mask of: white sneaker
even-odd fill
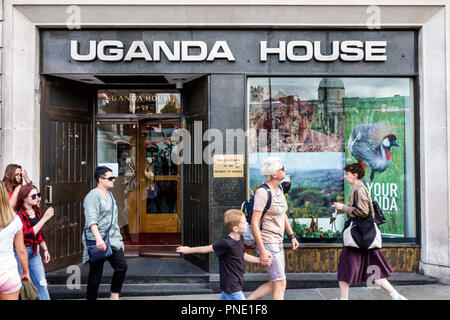
[[[394,298],[391,299],[393,300],[409,300],[407,298],[399,294]]]

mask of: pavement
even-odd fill
[[[220,300],[219,274],[210,274],[182,259],[140,258],[127,259],[128,269],[121,296],[122,300]],[[336,273],[287,273],[287,281],[286,300],[328,300],[339,296],[339,289]],[[446,285],[431,277],[418,273],[393,273],[389,279],[392,285],[403,295],[411,300],[450,300],[450,285]],[[89,265],[81,264],[46,273],[50,295],[54,300],[76,300],[85,298],[87,278],[89,270]],[[358,286],[352,287],[350,291],[350,299],[365,300],[389,300],[390,296],[378,287],[368,287],[363,283]],[[244,275],[243,293],[247,296],[260,285],[268,280],[268,275],[264,273],[249,273]],[[106,262],[99,292],[99,300],[108,298],[113,270],[110,265]],[[78,282],[80,286],[76,288],[67,286],[74,281],[74,275],[78,275]],[[268,296],[266,300],[272,297]]]
[[[422,285],[400,286],[395,287],[398,292],[410,300],[450,300],[450,285],[438,284],[432,285]],[[328,300],[339,297],[339,288],[316,288],[314,289],[287,289],[285,293],[285,300]],[[349,300],[390,300],[390,297],[384,290],[377,287],[350,287]],[[220,300],[220,294],[199,294],[197,295],[182,295],[160,296],[121,297],[122,300]],[[261,300],[270,300],[272,295],[270,295]],[[251,292],[244,292],[244,296],[248,297]]]

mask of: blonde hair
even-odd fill
[[[242,211],[235,209],[229,209],[231,210],[227,210],[224,215],[224,226],[230,231],[232,231],[232,228],[236,226],[238,226],[241,221],[241,217],[246,215]]]
[[[5,227],[7,226],[13,221],[15,217],[15,213],[14,212],[10,206],[7,189],[6,188],[3,183],[0,183],[0,229]]]
[[[280,164],[282,165],[281,159],[278,157],[268,157],[264,162],[261,168],[261,171],[268,181],[272,178],[272,174],[278,173],[276,172],[283,167],[278,166]]]

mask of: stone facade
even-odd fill
[[[3,11],[4,1],[0,0],[0,135],[2,135],[2,125],[3,97],[3,92],[2,79],[3,69],[2,71],[3,61],[2,53],[3,45]],[[0,139],[0,167],[2,168],[4,167],[3,162],[3,156],[2,139]]]
[[[367,1],[336,1],[334,5],[312,5],[308,2],[291,1],[291,5],[279,5],[274,1],[261,1],[259,5],[240,6],[235,4],[209,5],[204,1],[188,4],[184,1],[171,1],[169,5],[155,5],[156,1],[101,1],[101,7],[96,1],[61,1],[55,6],[56,1],[23,0],[0,0],[0,63],[1,143],[0,160],[2,171],[7,163],[14,162],[22,164],[36,181],[40,181],[40,129],[39,62],[40,54],[38,28],[65,28],[68,17],[66,5],[78,4],[82,10],[81,27],[112,28],[183,28],[187,27],[232,28],[236,29],[251,26],[300,29],[334,28],[339,29],[367,29],[366,19],[361,19],[361,14],[367,14]],[[419,30],[417,44],[419,59],[414,68],[417,74],[416,96],[418,105],[416,117],[418,122],[417,153],[421,156],[418,165],[417,205],[420,251],[420,270],[426,274],[446,280],[450,279],[450,200],[449,196],[450,162],[449,152],[450,146],[450,114],[449,110],[450,96],[448,84],[450,79],[450,36],[444,32],[450,28],[450,6],[445,0],[429,2],[425,0],[413,0],[404,5],[392,6],[389,0],[375,1],[381,11],[379,24],[382,29],[399,28]],[[211,194],[210,227],[219,226],[224,210],[239,205],[241,201],[229,202],[229,190],[237,186],[242,193],[246,188],[244,179],[229,180],[227,184],[217,178],[211,181]],[[241,75],[215,75],[211,82],[212,95],[221,93],[222,83],[231,79],[235,83]],[[298,261],[299,270],[309,270],[309,261],[309,255],[301,256],[299,252],[287,267],[292,268],[292,261]],[[229,119],[236,116],[245,101],[237,99],[234,94],[230,106]],[[416,269],[418,253],[414,250],[405,250],[410,260],[404,264],[406,269]],[[210,112],[226,112],[212,101]],[[217,259],[211,255],[212,270],[217,270]],[[211,127],[221,127],[217,123],[220,117],[211,119]],[[227,93],[245,89],[228,87]],[[217,240],[221,235],[213,234],[210,241]],[[335,255],[325,255],[326,259],[334,261]],[[396,249],[399,256],[404,255],[401,249]],[[314,251],[312,257],[320,255],[319,251]],[[148,12],[152,12],[152,20],[149,20]]]

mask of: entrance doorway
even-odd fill
[[[130,256],[180,256],[176,252],[176,247],[182,244],[181,235],[181,166],[172,161],[172,151],[176,151],[177,142],[171,139],[172,133],[182,126],[180,111],[180,93],[149,90],[110,89],[98,91],[97,123],[97,164],[110,167],[117,178],[113,191],[119,211],[119,224],[125,245],[125,255]]]
[[[85,196],[96,184],[93,178],[94,168],[100,164],[112,169],[116,179],[113,192],[119,211],[118,223],[125,243],[125,254],[129,257],[148,256],[179,257],[175,250],[178,245],[199,246],[208,244],[210,239],[209,194],[209,166],[205,163],[194,163],[193,158],[197,148],[203,150],[208,142],[202,141],[201,149],[191,143],[182,146],[179,141],[171,141],[172,132],[178,128],[185,129],[193,138],[196,134],[195,127],[201,124],[202,135],[208,128],[209,92],[209,75],[191,75],[181,80],[186,80],[182,89],[176,89],[175,85],[155,86],[150,89],[129,89],[122,87],[125,82],[129,88],[133,79],[110,84],[102,83],[99,76],[90,75],[57,77],[42,75],[43,91],[42,100],[43,112],[41,183],[43,209],[50,205],[55,207],[59,217],[46,227],[46,232],[54,259],[46,267],[47,271],[81,262],[82,252],[81,236],[84,225],[83,200]],[[193,254],[182,257],[207,272],[209,267],[208,254]],[[183,153],[183,163],[178,165],[172,162],[170,155],[174,150]],[[191,155],[186,162],[184,153]],[[89,76],[95,83],[87,83]],[[121,80],[114,76],[115,81]]]

